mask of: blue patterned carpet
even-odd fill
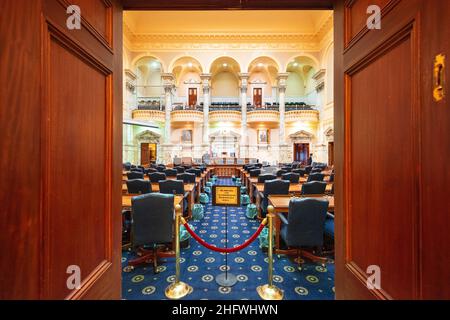
[[[238,281],[236,285],[230,288],[220,287],[215,281],[215,277],[225,271],[225,255],[213,252],[203,247],[191,238],[189,248],[181,250],[181,280],[193,287],[193,292],[184,299],[189,300],[198,300],[202,299],[219,300],[239,300],[243,299],[260,300],[255,287],[267,283],[267,254],[260,249],[258,239],[251,245],[242,251],[228,255],[229,271],[237,276]],[[291,260],[286,256],[274,256],[274,283],[284,291],[284,300],[329,300],[334,299],[334,264],[328,264],[325,268],[312,262],[305,261],[302,271],[298,271],[296,263]],[[142,265],[134,269],[127,267],[127,260],[135,257],[134,253],[126,251],[122,255],[122,299],[139,300],[157,300],[166,299],[164,292],[167,286],[173,281],[175,272],[175,258],[161,259],[159,268],[161,273],[154,275],[152,265]],[[196,233],[207,242],[219,247],[225,247],[225,207],[216,207],[208,203],[205,207],[205,216],[203,220],[190,222]],[[259,225],[259,221],[246,219],[244,206],[239,208],[228,208],[228,247],[242,243],[254,233]],[[231,179],[219,179],[218,184],[232,184]]]

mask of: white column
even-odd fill
[[[161,160],[166,164],[171,162],[173,158],[174,154],[173,146],[171,144],[171,122],[172,100],[172,93],[175,86],[175,76],[171,73],[163,73],[161,76],[164,88],[165,98],[165,117],[164,142],[161,147],[161,151],[162,155]]]
[[[279,137],[279,162],[290,162],[291,160],[288,156],[288,147],[286,142],[285,121],[285,100],[286,86],[286,82],[288,75],[287,73],[280,73],[278,76],[278,92],[279,112],[280,116]]]
[[[171,98],[172,92],[172,87],[170,86],[166,86],[164,87],[165,93],[165,124],[164,143],[169,144],[170,144],[171,138],[171,121],[172,101],[172,96]]]
[[[201,74],[200,76],[202,81],[203,93],[203,145],[207,146],[209,142],[209,117],[210,95],[210,84],[211,74]]]
[[[239,73],[240,81],[240,94],[241,114],[242,118],[241,119],[241,135],[240,157],[243,158],[248,157],[248,150],[249,144],[248,140],[247,113],[247,97],[248,83],[249,73]]]

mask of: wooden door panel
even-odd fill
[[[50,72],[49,85],[50,90],[48,114],[49,128],[48,145],[48,183],[44,192],[48,194],[48,209],[47,213],[48,227],[46,236],[49,246],[48,272],[49,298],[61,298],[69,294],[66,284],[67,275],[66,270],[69,265],[78,265],[81,269],[81,280],[87,282],[95,270],[111,264],[111,244],[109,237],[112,233],[110,221],[111,207],[108,200],[111,195],[110,156],[107,144],[111,137],[109,118],[111,120],[111,76],[94,67],[95,61],[86,62],[73,52],[67,49],[67,45],[53,39],[50,46],[49,59]],[[70,65],[70,76],[67,77],[67,65]]]
[[[336,94],[336,140],[345,141],[344,148],[336,144],[336,183],[337,212],[336,227],[336,286],[337,298],[364,299],[409,299],[418,297],[419,287],[419,195],[417,168],[419,152],[418,117],[419,110],[418,95],[420,90],[417,69],[419,54],[419,24],[420,0],[390,2],[391,8],[384,12],[381,30],[363,32],[345,49],[345,36],[341,45],[336,47],[337,66],[341,60],[344,67],[343,74],[345,79],[342,91],[345,95],[343,110],[340,110],[340,95]],[[381,290],[370,290],[366,285],[368,266],[379,266],[381,273]],[[366,11],[356,7],[358,0],[354,5],[352,15],[336,16],[348,28],[350,19],[367,19]],[[341,81],[337,75],[335,84],[338,92]],[[339,49],[343,54],[343,61],[339,55]]]
[[[352,195],[347,212],[347,261],[352,271],[356,270],[361,273],[365,273],[369,265],[376,265],[381,268],[382,288],[387,296],[395,298],[413,298],[415,258],[413,252],[417,249],[414,237],[415,218],[417,205],[416,201],[414,168],[413,157],[404,155],[413,155],[415,151],[414,140],[414,123],[412,99],[413,92],[411,84],[411,39],[406,39],[369,65],[348,77],[346,92],[351,92],[351,103],[346,106],[347,116],[351,130],[348,134],[349,152],[348,193]]]
[[[112,46],[112,23],[111,25],[113,11],[111,2],[108,0],[72,0],[70,3],[74,5],[78,5],[81,9],[82,15],[86,22]]]
[[[383,9],[387,7],[388,5],[392,5],[399,0],[347,0],[345,12],[346,16],[346,26],[345,30],[346,40],[346,45],[353,39],[361,32],[368,29],[365,28],[368,17],[367,13],[366,15],[367,9],[370,5],[376,5]]]
[[[45,136],[43,144],[44,197],[43,202],[43,235],[45,252],[43,264],[45,286],[41,297],[54,299],[105,298],[120,298],[120,215],[120,204],[121,122],[121,53],[121,12],[118,6],[107,1],[78,1],[83,19],[82,29],[71,31],[66,28],[66,3],[58,0],[46,0],[44,8],[45,21],[44,46],[44,118]],[[77,290],[67,289],[67,267],[76,265],[81,270],[81,288]],[[115,43],[115,47],[111,49],[99,32],[103,34],[110,44]],[[114,33],[115,42],[111,37],[110,31]]]

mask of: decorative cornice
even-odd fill
[[[329,33],[333,26],[333,13],[330,12],[329,16],[324,20],[315,33],[146,33],[134,33],[127,23],[124,21],[124,35],[125,41],[130,50],[135,51],[147,50],[158,51],[171,51],[188,50],[193,51],[216,50],[260,50],[283,51],[316,51],[321,49],[320,46],[322,41]]]

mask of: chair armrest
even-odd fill
[[[281,213],[277,213],[278,216],[283,224],[288,225],[289,223],[285,216]]]

